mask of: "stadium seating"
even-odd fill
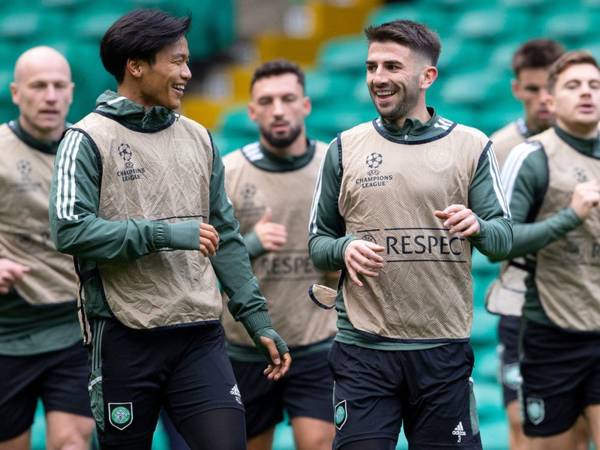
[[[424,22],[441,34],[443,48],[438,67],[440,76],[428,94],[429,101],[443,116],[480,129],[489,134],[520,115],[520,105],[510,97],[511,56],[521,42],[534,37],[557,38],[569,48],[587,48],[600,58],[600,0],[574,0],[567,2],[548,0],[414,0],[386,5],[372,10],[364,24],[378,24],[401,17]],[[176,13],[191,11],[194,19],[189,39],[193,58],[205,58],[229,46],[235,38],[234,0],[220,0],[218,9],[208,0],[44,0],[38,3],[21,0],[12,0],[0,4],[0,121],[8,120],[16,115],[8,89],[15,59],[21,51],[33,45],[49,43],[65,53],[72,64],[77,93],[69,118],[74,121],[91,109],[97,95],[106,88],[114,88],[114,82],[104,71],[98,57],[98,41],[108,26],[123,12],[136,7],[160,7]],[[366,45],[363,35],[336,36],[323,44],[316,52],[308,51],[302,54],[316,57],[308,62],[307,90],[313,101],[313,111],[307,121],[310,136],[329,142],[340,131],[376,116],[365,85],[364,60],[366,56]],[[506,450],[507,426],[501,402],[501,391],[496,379],[496,318],[484,310],[484,295],[490,283],[496,276],[499,267],[475,251],[473,262],[475,316],[472,341],[476,356],[474,377],[485,450]],[[213,139],[223,154],[257,138],[256,127],[248,118],[245,106],[236,106],[219,118]],[[290,450],[294,448],[291,430],[285,422],[276,429],[274,450]],[[34,450],[44,449],[43,420],[36,420],[33,436]],[[167,449],[164,434],[159,429],[154,449]],[[407,449],[406,441],[402,438],[397,449]]]
[[[108,88],[115,88],[114,82],[103,68],[99,58],[98,44],[105,31],[121,14],[138,7],[158,7],[177,14],[192,13],[193,19],[189,35],[191,58],[201,60],[219,52],[230,45],[235,37],[234,0],[221,0],[218,8],[214,8],[212,0],[44,0],[33,2],[22,0],[13,0],[0,3],[0,122],[15,118],[16,110],[11,103],[8,87],[11,80],[14,63],[21,52],[35,45],[51,45],[64,53],[71,63],[77,90],[68,120],[76,121],[93,108],[95,100],[102,91]]]

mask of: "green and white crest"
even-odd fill
[[[545,416],[545,407],[544,400],[539,398],[535,398],[531,397],[526,399],[526,409],[527,415],[529,419],[534,425],[538,425],[544,420]]]
[[[347,403],[345,399],[336,404],[334,410],[334,414],[335,426],[339,431],[343,427],[347,420],[348,416]]]
[[[127,402],[123,403],[108,403],[108,408],[109,420],[112,426],[120,430],[124,430],[126,428],[132,423],[133,419],[133,406],[132,402]]]

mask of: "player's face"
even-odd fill
[[[191,78],[191,72],[188,66],[189,58],[188,44],[186,38],[182,37],[176,42],[165,47],[156,54],[154,64],[149,64],[145,62],[140,63],[141,71],[139,82],[141,101],[144,106],[163,106],[169,109],[174,110],[180,107],[186,85]]]
[[[549,104],[557,119],[566,124],[570,124],[576,127],[596,127],[600,119],[600,71],[591,64],[577,64],[569,67],[558,76]]]
[[[18,106],[20,113],[20,120],[26,129],[36,135],[45,136],[54,132],[63,130],[69,107],[72,101],[73,85],[69,68],[64,60],[57,58],[49,58],[42,61],[33,61],[24,68],[16,82],[11,85],[12,97],[14,103]]]
[[[258,125],[262,137],[272,146],[276,148],[286,148],[298,139],[304,129],[304,121],[311,109],[310,100],[305,95],[296,75],[292,73],[286,73],[260,79],[255,82],[251,94],[252,99],[248,107],[249,116]]]
[[[516,80],[513,81],[513,92],[516,98],[522,102],[524,106],[527,125],[536,131],[542,131],[551,125],[553,118],[548,106],[548,93],[546,87],[548,74],[547,69],[541,68],[527,68],[521,70]]]
[[[416,107],[420,93],[420,78],[423,70],[426,66],[422,59],[407,47],[393,42],[372,42],[369,46],[366,64],[366,79],[371,98],[380,115],[385,119],[393,121],[407,117]]]

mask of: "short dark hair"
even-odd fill
[[[273,76],[281,75],[289,73],[296,75],[297,79],[303,90],[305,89],[305,75],[298,65],[286,59],[278,59],[274,60],[268,61],[258,67],[254,72],[250,85],[250,91],[256,82],[261,79]]]
[[[565,48],[559,43],[550,39],[534,39],[526,42],[520,46],[514,54],[512,60],[512,69],[517,78],[521,70],[526,69],[544,69],[549,67],[565,52]]]
[[[393,42],[407,47],[413,51],[421,54],[428,58],[432,65],[436,66],[441,52],[441,43],[438,35],[424,25],[410,20],[395,20],[376,26],[368,26],[364,31],[369,44],[376,42]]]
[[[565,53],[550,66],[548,73],[548,91],[553,92],[559,75],[571,66],[581,64],[589,64],[600,70],[598,63],[594,56],[589,51],[570,51]]]
[[[125,67],[128,59],[137,58],[153,64],[157,53],[165,47],[178,41],[189,29],[191,22],[191,17],[175,17],[157,9],[137,9],[119,18],[107,31],[102,38],[100,46],[100,56],[105,69],[114,76],[119,84],[123,81],[125,73]]]

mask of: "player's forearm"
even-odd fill
[[[92,214],[78,216],[78,220],[51,220],[51,233],[58,251],[92,261],[133,260],[164,248],[171,248],[185,250],[197,250],[199,246],[198,221],[188,221],[175,224],[171,224],[164,222],[132,219],[119,221],[112,221],[99,218]]]
[[[253,230],[243,236],[243,239],[249,255],[251,260],[252,259],[256,258],[266,253],[266,251],[263,247],[257,234]]]
[[[542,221],[530,223],[513,223],[514,242],[508,258],[512,258],[538,252],[549,244],[561,238],[570,231],[576,228],[582,223],[580,219],[572,208],[565,208],[554,215]]]
[[[309,240],[309,252],[311,260],[317,269],[324,271],[336,271],[344,268],[344,252],[347,245],[356,238],[350,235],[339,238],[334,238],[329,236],[319,235],[312,235]]]
[[[511,221],[503,217],[499,217],[486,221],[479,219],[480,227],[479,235],[469,238],[470,243],[479,250],[483,254],[493,259],[502,259],[510,252],[513,242],[513,234]]]

